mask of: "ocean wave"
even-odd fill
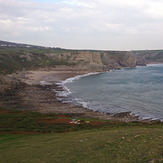
[[[46,85],[50,85],[54,84],[49,81],[45,80],[42,81],[40,81],[40,85],[44,85],[42,86]]]
[[[155,117],[151,115],[144,115],[140,114],[132,113],[133,115],[138,116],[140,120],[153,120],[151,121],[160,120],[162,123],[163,121],[163,119],[158,117]]]
[[[57,94],[57,96],[61,97],[59,96],[64,97],[68,97],[71,93],[70,88],[69,90],[66,86],[66,84],[74,82],[76,80],[78,80],[84,77],[87,77],[88,76],[100,74],[102,72],[97,72],[93,73],[89,73],[82,75],[78,75],[74,77],[69,78],[58,83],[55,84],[62,86],[63,90],[62,91],[58,91]]]
[[[74,77],[69,78],[63,81],[60,82],[62,83],[58,83],[56,84],[63,85],[67,83],[71,83],[75,81],[76,80],[78,80],[84,77],[91,76],[92,75],[96,75],[101,73],[103,72],[97,72],[93,73],[89,73],[82,75],[78,75]]]
[[[70,90],[66,87],[65,88],[64,86],[62,91],[54,91],[58,94],[55,94],[60,97],[69,97],[67,96],[71,94]]]
[[[77,103],[78,104],[84,107],[85,108],[90,108],[88,106],[88,102],[86,102],[79,98],[75,98],[75,100]]]
[[[162,68],[163,64],[163,63],[153,63],[145,65],[148,67],[154,67],[152,66],[157,67],[161,66]]]

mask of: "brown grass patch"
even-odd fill
[[[104,122],[98,121],[92,121],[88,124],[90,124],[94,126],[100,125],[104,124]]]
[[[38,121],[42,123],[56,124],[71,124],[69,123],[73,120],[69,119],[63,118],[60,118],[56,119],[42,119]]]
[[[10,110],[0,110],[0,114],[5,114],[12,113]]]

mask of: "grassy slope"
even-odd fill
[[[108,121],[98,121],[103,123],[95,126],[93,125],[84,123],[79,125],[48,123],[46,122],[53,122],[57,119],[73,119],[69,116],[61,117],[51,114],[43,114],[31,112],[25,112],[10,110],[0,109],[0,123],[1,127],[0,144],[0,162],[4,163],[23,162],[31,162],[35,163],[46,162],[71,162],[111,162],[136,162],[134,163],[143,162],[148,162],[152,160],[158,162],[162,160],[163,162],[163,124],[161,123],[152,124],[136,123],[124,123]],[[28,135],[18,134],[22,132],[35,132]],[[93,122],[98,120],[92,119],[89,120]],[[46,134],[35,134],[38,133],[46,132]],[[5,135],[5,131],[11,133]],[[88,120],[87,119],[82,119],[83,122]],[[17,132],[17,134],[10,134],[15,132]],[[43,120],[40,124],[40,119]]]
[[[25,135],[0,135],[0,142],[1,143],[0,150],[0,158],[1,162],[7,163],[20,162],[31,162],[35,163],[46,162],[65,162],[63,163],[69,162],[73,163],[78,162],[117,162],[121,163],[126,162],[132,162],[139,163],[152,161],[155,162],[159,162],[163,161],[163,129],[159,128],[132,127],[119,127],[121,128],[90,130],[82,131],[56,134],[34,135],[29,136]]]
[[[58,59],[52,59],[46,56],[46,54],[51,53],[65,53],[68,51],[64,50],[46,49],[28,48],[18,48],[12,47],[8,48],[4,47],[0,47],[0,74],[6,74],[11,73],[18,70],[27,69],[33,69],[45,67],[54,67],[57,65],[65,65],[70,64],[66,61],[68,60]],[[69,52],[71,52],[70,50]]]
[[[147,60],[145,61],[152,62],[163,62],[163,50],[143,50],[145,51],[141,50],[139,51],[134,51],[135,55],[141,57],[143,57]]]

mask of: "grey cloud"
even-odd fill
[[[163,6],[163,2],[150,0],[108,0],[77,0],[54,2],[49,1],[41,2],[37,2],[18,0],[0,0],[0,27],[1,39],[8,40],[23,41],[25,42],[50,46],[59,46],[67,48],[82,48],[105,49],[123,49],[121,50],[140,48],[150,48],[161,48],[161,44],[163,33],[162,34],[163,20],[163,16],[162,12]],[[158,43],[152,44],[152,40]]]

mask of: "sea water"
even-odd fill
[[[110,113],[131,112],[132,114],[137,115],[142,119],[149,119],[147,118],[155,119],[159,119],[163,122],[163,64],[151,64],[149,65],[140,67],[132,68],[125,68],[121,70],[113,70],[108,72],[102,73],[95,73],[68,79],[62,82],[63,88],[64,86],[65,91],[60,92],[60,97],[66,96],[67,98],[62,99],[73,103],[82,105],[87,108],[97,111],[101,112]]]

